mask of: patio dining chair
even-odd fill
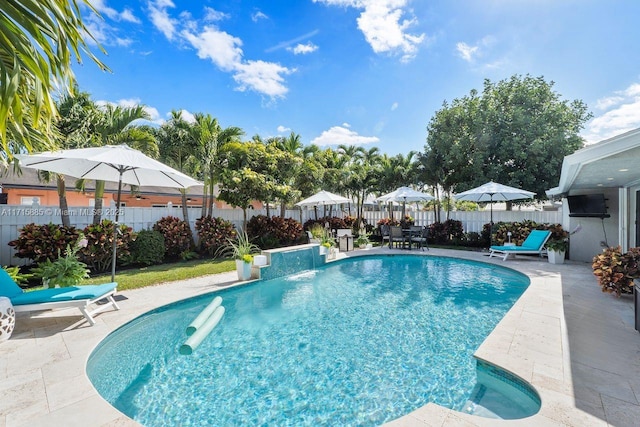
[[[417,245],[422,251],[426,247],[429,251],[428,242],[428,238],[429,230],[427,227],[413,226],[411,228],[411,241]]]
[[[401,227],[399,226],[391,226],[389,236],[389,248],[392,248],[395,243],[396,248],[398,248],[400,243],[402,248],[404,248],[406,244],[410,244],[410,240],[405,235]]]

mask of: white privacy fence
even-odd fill
[[[30,223],[43,224],[61,224],[60,209],[56,206],[0,205],[0,265],[24,265],[30,261],[14,257],[15,249],[8,246],[8,242],[17,238],[23,226]],[[135,231],[150,229],[160,219],[167,216],[182,218],[182,209],[177,207],[155,207],[151,208],[123,207],[120,211],[119,223],[128,225]],[[493,211],[494,222],[503,221],[507,222],[527,220],[531,220],[541,223],[560,223],[562,216],[560,211]],[[484,224],[490,222],[490,214],[487,210],[477,212],[451,212],[449,218],[462,221],[464,232],[480,232]],[[70,224],[82,230],[93,221],[92,208],[82,207],[69,208]],[[214,209],[213,216],[220,217],[233,223],[236,228],[242,229],[243,211],[239,209]],[[285,211],[285,216],[304,223],[310,218],[315,218],[314,209],[294,209]],[[418,225],[427,225],[434,222],[434,212],[410,212]],[[370,224],[376,225],[379,219],[388,217],[388,212],[376,211],[365,211],[364,216]],[[189,208],[189,217],[191,228],[196,235],[195,223],[201,214],[201,208]],[[248,221],[254,215],[266,215],[266,209],[250,209],[246,212]],[[114,220],[115,208],[103,209],[103,218]],[[333,209],[331,216],[344,217],[348,212]],[[280,209],[271,209],[269,215],[279,215]],[[318,209],[318,217],[326,215],[323,209]],[[441,219],[446,220],[446,213],[441,213]],[[395,211],[395,217],[399,219],[400,213]],[[355,210],[350,213],[355,216]]]

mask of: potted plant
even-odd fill
[[[555,264],[560,264],[564,263],[565,254],[568,249],[568,240],[564,238],[560,239],[551,239],[546,243],[548,262]]]
[[[328,254],[329,250],[334,244],[335,243],[333,238],[330,233],[329,230],[323,229],[323,231],[320,237],[320,253],[321,255],[326,254]]]
[[[260,251],[260,248],[251,242],[246,232],[238,233],[236,240],[228,239],[228,248],[236,262],[236,268],[239,280],[249,280],[251,277],[251,267],[253,260],[253,254]]]
[[[357,239],[356,240],[356,245],[360,247],[362,249],[366,248],[369,243],[369,237],[367,233],[363,230],[360,230],[360,232]]]
[[[78,286],[84,279],[89,278],[89,270],[86,264],[80,261],[77,256],[78,250],[82,247],[86,247],[88,240],[81,235],[77,241],[73,246],[67,245],[64,256],[60,256],[60,251],[58,251],[58,258],[54,261],[48,259],[43,262],[39,263],[37,267],[33,269],[33,273],[36,277],[40,277],[46,289],[50,286],[61,287]]]
[[[640,278],[640,248],[630,248],[629,251],[623,254],[620,246],[605,248],[602,253],[594,257],[592,265],[593,273],[597,278],[603,292],[614,293],[618,296],[622,294],[628,294],[633,293],[634,279]]]

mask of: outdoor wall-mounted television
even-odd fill
[[[607,212],[606,200],[604,194],[588,194],[586,195],[582,195],[568,196],[567,198],[569,209],[569,217],[588,217],[607,218],[611,216]]]

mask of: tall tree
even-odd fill
[[[92,37],[82,21],[77,1],[47,0],[32,1],[20,0],[5,0],[0,3],[0,77],[0,143],[1,149],[0,162],[11,161],[13,153],[26,150],[54,148],[55,144],[51,130],[52,121],[57,115],[53,94],[54,87],[59,86],[66,92],[72,88],[75,80],[71,68],[71,58],[75,57],[80,62],[82,51],[102,69],[107,69],[89,49],[83,37]],[[85,4],[95,13],[89,1],[85,0]]]
[[[463,191],[490,180],[536,192],[539,198],[545,197],[545,190],[551,187],[559,178],[563,157],[582,147],[583,142],[578,133],[590,117],[585,104],[579,100],[570,101],[562,100],[559,94],[553,90],[553,82],[547,83],[543,77],[515,76],[497,83],[486,80],[482,94],[472,90],[469,95],[447,104],[433,116],[428,126],[427,142],[422,161],[422,179],[440,185],[446,191]]]
[[[197,151],[197,144],[193,137],[191,130],[191,124],[184,119],[181,111],[172,110],[170,119],[161,125],[158,129],[154,131],[158,145],[159,157],[162,162],[190,176],[197,176],[200,170],[201,164],[196,155]],[[183,219],[186,223],[188,228],[190,229],[189,211],[187,201],[187,189],[179,189],[182,201],[182,209]],[[190,233],[191,239],[191,247],[195,246],[195,242],[193,238],[193,233]]]
[[[54,134],[58,148],[68,149],[84,148],[95,144],[97,137],[95,127],[99,120],[100,115],[96,105],[91,99],[89,94],[85,92],[80,92],[75,88],[73,94],[64,94],[57,102],[58,115],[54,122],[56,131]],[[46,182],[55,178],[57,188],[62,224],[66,226],[70,225],[66,192],[65,175],[44,171],[40,171],[40,175]]]
[[[154,158],[157,158],[159,154],[157,144],[154,135],[146,129],[133,125],[134,121],[140,119],[149,119],[149,115],[141,105],[131,107],[115,106],[107,103],[101,110],[100,118],[97,120],[96,131],[99,136],[100,145],[108,145],[127,144],[132,148],[137,149]],[[93,224],[99,224],[102,218],[103,200],[105,188],[105,182],[98,179],[95,183],[94,206],[94,211]]]

